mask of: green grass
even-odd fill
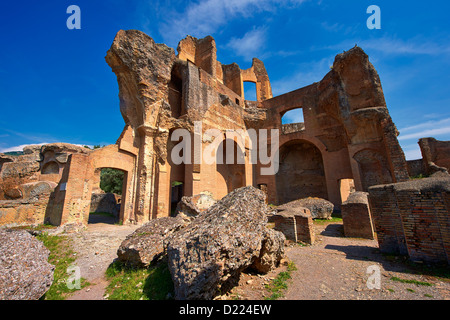
[[[265,298],[265,300],[276,300],[284,296],[284,292],[288,287],[288,280],[291,279],[291,275],[293,271],[298,270],[293,262],[290,262],[288,265],[287,270],[279,273],[276,278],[266,285],[266,289],[272,294],[270,296]]]
[[[167,261],[161,260],[154,265],[147,268],[129,268],[119,261],[113,262],[108,268],[106,272],[106,276],[109,282],[106,292],[109,300],[163,300],[174,296],[174,287],[168,267]]]
[[[58,227],[48,224],[40,224],[38,225],[33,225],[21,226],[13,227],[10,229],[19,230],[26,230],[41,231],[45,231],[51,229],[55,229]]]
[[[390,280],[393,281],[410,284],[415,284],[419,286],[432,286],[432,284],[427,282],[423,282],[415,280],[399,279],[401,278],[395,277],[391,277]]]
[[[429,177],[428,175],[420,174],[418,175],[409,177],[410,180],[414,180],[427,178]]]
[[[49,260],[48,258],[49,263],[55,266],[53,283],[50,288],[41,299],[48,300],[64,300],[69,295],[79,289],[69,289],[66,283],[71,274],[66,273],[68,268],[76,261],[69,239],[64,236],[54,236],[44,233],[36,237],[50,250]],[[81,277],[81,289],[91,284]]]
[[[332,223],[342,223],[342,221],[343,221],[341,217],[332,216],[330,220],[324,219],[314,219],[314,223],[321,225]]]

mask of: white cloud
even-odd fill
[[[234,37],[228,42],[227,47],[233,50],[236,55],[244,57],[247,60],[251,59],[260,53],[263,48],[264,48],[266,40],[266,28],[262,27],[254,28],[246,33],[244,35],[242,38],[236,38]]]
[[[435,137],[441,135],[450,134],[450,118],[445,119],[433,121],[429,121],[401,129],[400,130],[400,135],[398,138],[400,141],[428,137]],[[407,133],[404,136],[403,133]]]
[[[44,145],[49,143],[45,142],[44,143],[32,144],[25,144],[11,147],[5,148],[0,149],[0,153],[13,152],[19,151],[23,151],[23,148],[32,145]]]
[[[166,44],[174,45],[188,34],[197,37],[203,37],[214,33],[237,17],[242,18],[253,17],[256,13],[265,12],[271,12],[282,6],[285,7],[298,5],[308,0],[230,0],[226,1],[220,0],[203,0],[196,2],[192,1],[188,3],[182,12],[176,11],[173,6],[168,6],[164,8],[159,7],[159,11],[166,11],[161,16],[166,17],[164,22],[159,25],[159,32],[162,36]],[[143,24],[148,23],[148,19],[143,16]]]
[[[448,45],[449,41],[436,40],[425,38],[419,36],[409,39],[401,39],[394,37],[383,36],[384,37],[360,40],[346,40],[340,43],[320,48],[312,48],[315,49],[342,50],[346,50],[352,47],[356,44],[364,50],[376,51],[384,54],[393,55],[429,55],[431,56],[446,55],[450,54],[450,46]]]
[[[271,84],[274,96],[276,96],[292,91],[319,81],[323,79],[328,72],[330,72],[330,68],[333,64],[334,56],[332,56],[317,61],[313,61],[309,63],[304,63],[300,64],[296,71],[295,71],[290,75],[274,81]]]

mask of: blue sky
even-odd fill
[[[199,38],[210,34],[215,38],[218,48],[218,60],[225,64],[236,62],[243,69],[250,67],[252,58],[257,57],[264,61],[270,78],[274,95],[279,95],[321,80],[330,69],[336,55],[357,44],[365,50],[379,73],[390,113],[401,133],[399,139],[408,159],[421,158],[417,142],[419,138],[432,136],[440,140],[450,140],[450,29],[448,23],[449,2],[443,1],[415,1],[352,0],[222,0],[170,1],[111,0],[107,1],[57,0],[51,1],[3,1],[0,5],[0,37],[2,45],[0,52],[0,153],[28,144],[63,142],[86,145],[103,145],[115,143],[124,125],[119,109],[118,89],[116,78],[104,59],[117,31],[121,29],[136,29],[146,32],[158,42],[176,48],[178,41],[189,34]],[[66,27],[67,7],[74,4],[81,8],[81,30],[70,30]],[[381,9],[381,30],[369,30],[365,24],[370,15],[365,12],[370,5],[378,5]]]

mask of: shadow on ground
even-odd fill
[[[344,229],[342,224],[330,224],[326,226],[326,227],[320,234],[324,236],[333,237],[344,237]]]
[[[99,213],[100,214],[94,213],[92,213],[89,215],[88,224],[96,224],[100,223],[109,224],[113,224],[111,225],[118,223],[119,221],[117,218],[111,215]]]

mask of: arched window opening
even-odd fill
[[[283,125],[287,124],[300,123],[304,123],[303,109],[301,108],[297,108],[286,112],[282,117],[282,123]]]
[[[119,222],[120,217],[122,192],[123,192],[124,184],[126,184],[126,173],[121,170],[110,168],[102,168],[96,170],[97,179],[97,187],[94,186],[91,198],[90,212],[88,222],[89,224],[98,223],[114,224]]]
[[[245,100],[252,101],[257,101],[256,83],[252,82],[244,81],[244,94]]]

